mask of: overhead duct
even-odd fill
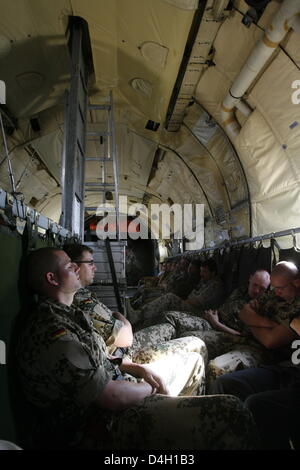
[[[245,107],[245,103],[240,101],[244,94],[253,82],[275,50],[291,28],[300,33],[300,5],[299,0],[285,0],[270,24],[267,28],[263,37],[256,45],[238,76],[231,87],[221,106],[221,118],[222,124],[229,137],[233,140],[239,133],[241,127],[235,117],[234,112],[235,108],[239,108],[244,114],[249,115],[251,111]]]
[[[229,14],[228,6],[229,0],[204,0],[199,2],[199,6],[195,13],[181,64],[171,97],[167,113],[165,127],[170,132],[174,132],[178,131],[183,121],[187,108],[193,100],[195,89],[203,72],[207,67],[215,65],[212,59],[213,53],[213,43],[224,18]]]

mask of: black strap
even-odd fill
[[[115,268],[114,262],[111,249],[110,242],[109,238],[107,237],[105,241],[108,259],[109,261],[110,269],[112,277],[113,285],[118,308],[119,313],[123,313],[123,308],[120,295]]]

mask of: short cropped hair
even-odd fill
[[[200,260],[198,259],[192,259],[190,262],[190,264],[200,269],[200,268],[202,264]]]
[[[55,253],[62,251],[60,249],[52,247],[44,247],[31,252],[28,256],[26,262],[26,270],[27,274],[26,278],[29,289],[33,292],[39,294],[43,294],[43,288],[45,284],[45,277],[46,273],[51,272],[56,273],[58,266],[58,258]]]
[[[201,266],[203,267],[207,267],[211,273],[213,273],[217,274],[217,266],[215,262],[212,258],[211,258],[204,261],[202,261]]]
[[[92,248],[88,246],[81,244],[67,244],[63,246],[63,249],[67,254],[73,262],[80,261],[81,261],[82,257],[83,257],[83,253],[87,251],[92,254],[93,252]]]

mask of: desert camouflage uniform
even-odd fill
[[[205,376],[205,369],[208,357],[206,347],[204,342],[198,338],[191,336],[183,338],[175,338],[175,328],[170,324],[161,324],[152,326],[141,330],[135,333],[132,347],[129,348],[125,356],[129,358],[136,363],[149,365],[151,368],[151,363],[161,361],[169,360],[173,363],[178,365],[185,361],[183,368],[190,377],[186,377],[183,373],[181,378],[179,377],[178,370],[174,369],[174,374],[170,380],[174,384],[179,380],[183,380],[187,383],[194,383],[198,382],[198,388],[193,390],[197,395],[201,395],[205,394],[206,387]],[[189,364],[191,353],[196,353],[198,357],[197,379],[193,377],[194,369]],[[188,387],[183,387],[182,395],[192,394],[193,385],[188,393]],[[175,385],[172,385],[173,390]]]
[[[200,317],[204,309],[211,308],[216,308],[220,303],[223,297],[223,286],[221,281],[219,278],[215,278],[208,281],[202,281],[199,288],[193,290],[187,299],[192,299],[197,298],[201,304],[201,307],[196,307],[191,305],[184,301],[179,297],[171,293],[164,295],[145,305],[139,313],[139,320],[137,321],[135,326],[136,330],[150,326],[154,324],[162,323],[164,320],[163,312],[173,310],[187,312],[191,312]]]
[[[300,316],[300,296],[297,296],[293,299],[284,301],[275,296],[274,292],[271,292],[260,297],[259,301],[262,306],[262,312],[261,314],[282,324],[288,328],[293,318]]]
[[[17,350],[17,354],[20,378],[26,398],[36,409],[36,421],[33,432],[36,442],[54,439],[63,446],[75,446],[82,438],[87,421],[90,406],[106,385],[108,381],[118,376],[118,369],[107,359],[106,346],[102,338],[94,329],[88,316],[74,306],[69,307],[49,299],[41,302],[36,312],[32,313],[28,320],[25,330],[21,334]]]
[[[226,373],[252,367],[257,367],[263,364],[271,364],[282,360],[286,355],[290,354],[290,348],[286,347],[275,350],[268,350],[252,337],[245,332],[248,330],[244,330],[244,336],[232,336],[225,333],[219,333],[218,343],[222,342],[224,346],[223,353],[209,362],[206,371],[206,378],[208,387],[217,377]],[[289,328],[291,319],[300,314],[300,299],[296,298],[289,301],[284,301],[276,297],[274,293],[270,293],[264,294],[258,299],[261,307],[260,312],[261,315],[277,322]],[[198,335],[191,331],[190,333],[202,339],[206,343],[209,353],[212,346],[208,344],[211,338],[207,339],[205,335]],[[228,335],[232,338],[227,339]]]
[[[255,367],[263,363],[271,363],[277,358],[276,354],[266,349],[257,341],[253,337],[249,329],[238,317],[238,313],[244,304],[250,301],[247,288],[235,290],[230,296],[228,300],[218,310],[220,319],[222,323],[241,332],[243,336],[236,336],[226,333],[214,330],[206,320],[187,314],[179,312],[166,312],[165,319],[176,329],[176,337],[182,337],[191,335],[199,338],[203,340],[207,346],[209,361],[206,370],[206,382],[208,387],[219,375],[250,367]],[[265,295],[261,297],[261,301],[265,306],[266,316],[274,319],[274,310],[276,305],[281,305],[274,295]]]
[[[250,334],[248,327],[240,320],[238,315],[240,311],[243,306],[251,301],[251,299],[248,293],[248,287],[243,287],[234,290],[230,295],[226,301],[218,308],[219,318],[220,321],[227,326],[240,332],[243,334]]]
[[[230,395],[221,395],[201,397],[164,397],[160,394],[152,397],[147,398],[139,405],[121,412],[116,419],[112,428],[112,444],[111,448],[119,450],[131,449],[158,450],[245,450],[257,448],[257,430],[250,413],[238,399]]]
[[[202,311],[210,308],[215,309],[220,305],[224,298],[224,287],[222,282],[219,277],[215,277],[207,281],[202,280],[197,288],[192,291],[188,297],[188,299],[197,299],[201,305],[201,308],[195,306],[192,311],[196,314],[201,314]]]
[[[115,349],[114,343],[119,332],[124,325],[122,321],[115,318],[114,317],[111,310],[104,304],[100,302],[96,296],[87,288],[81,288],[76,293],[74,297],[74,304],[81,308],[85,312],[89,314],[95,328],[100,334],[104,340],[108,348],[109,353],[112,354],[116,348]]]
[[[183,299],[187,298],[199,282],[198,280],[197,280],[196,284],[194,279],[190,277],[188,273],[184,272],[184,273],[180,272],[175,274],[174,275],[170,280],[168,283],[167,287],[167,291],[174,294]]]
[[[180,383],[198,383],[197,395],[201,395],[205,393],[205,367],[207,360],[207,354],[205,344],[200,339],[190,337],[169,341],[176,337],[173,333],[174,328],[168,324],[158,332],[155,327],[142,330],[134,334],[133,345],[129,348],[125,349],[125,357],[130,359],[134,362],[141,364],[148,364],[163,359],[173,359],[175,362],[175,354],[179,355],[178,363],[182,363],[186,374],[182,374]],[[81,289],[76,293],[74,303],[84,309],[85,313],[89,314],[94,326],[106,342],[109,354],[114,354],[115,349],[113,342],[120,328],[116,327],[116,323],[120,323],[123,327],[123,322],[117,320],[112,316],[112,312],[103,304],[87,289]],[[197,353],[200,357],[196,371],[191,361],[191,352]],[[192,388],[183,387],[182,394],[192,394]],[[168,379],[172,384],[172,390],[178,390],[178,387],[174,389],[175,379],[174,375]],[[159,367],[156,363],[155,368]]]
[[[98,436],[101,440],[100,447],[111,446],[111,439],[117,443],[124,436],[116,436],[116,431],[126,412],[121,413],[95,409],[94,401],[101,393],[109,381],[123,379],[134,381],[141,380],[121,373],[117,365],[108,359],[106,346],[103,339],[94,328],[88,314],[73,305],[69,307],[51,299],[46,299],[40,303],[37,311],[31,314],[24,329],[20,334],[17,351],[19,374],[25,396],[34,407],[36,412],[33,432],[36,443],[48,441],[49,448],[51,440],[55,447],[59,446],[63,448],[77,447],[84,438],[84,445],[88,445],[86,440],[87,426],[91,433],[90,421],[97,414],[102,431]],[[163,373],[163,378],[173,394],[195,394],[203,376],[204,368],[203,358],[196,351],[203,346],[196,337],[193,341],[195,349],[187,355],[180,353],[163,357],[148,365],[155,373]],[[133,407],[127,410],[129,414],[137,409],[137,416],[143,405],[154,420],[155,411],[151,411],[157,401],[147,403],[146,399],[141,403],[141,408]],[[149,443],[151,447],[151,439],[157,439],[152,430],[147,428]],[[140,433],[140,427],[147,427],[149,423],[140,423],[136,432]],[[108,436],[110,440],[108,445],[106,440]],[[175,441],[174,448],[179,445]]]

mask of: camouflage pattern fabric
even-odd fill
[[[168,293],[150,302],[144,306],[138,314],[139,318],[135,326],[135,330],[139,330],[155,324],[162,323],[163,319],[162,313],[165,311],[172,310],[189,311],[190,307],[181,299],[177,296],[171,293]]]
[[[95,329],[88,315],[73,305],[69,307],[51,299],[41,301],[37,310],[28,319],[26,328],[22,331],[17,348],[19,371],[22,387],[27,399],[38,411],[39,419],[35,426],[36,437],[42,439],[43,436],[57,441],[67,447],[76,446],[86,433],[90,415],[94,415],[95,409],[94,401],[110,380],[122,378],[136,382],[140,380],[127,374],[123,375],[117,365],[108,359],[106,346],[103,339]],[[147,366],[157,373],[165,372],[163,378],[173,394],[198,394],[203,392],[205,387],[205,361],[201,352],[205,350],[205,346],[197,337],[174,341],[163,356],[152,356],[153,362]],[[119,413],[101,410],[102,441],[106,442],[107,435]]]
[[[169,391],[172,396],[183,395],[181,396],[204,395],[206,390],[205,373],[205,359],[207,359],[205,344],[197,338],[190,337],[176,340],[172,340],[164,344],[162,349],[158,348],[153,358],[153,362],[148,362],[149,358],[146,356],[146,366],[154,371],[162,377]],[[203,354],[198,353],[202,350]]]
[[[132,358],[136,357],[137,353],[142,349],[148,349],[157,345],[163,343],[172,339],[176,338],[176,331],[173,325],[167,323],[158,325],[154,325],[140,330],[134,333],[132,346],[128,350],[128,354]]]
[[[94,433],[94,441],[92,448],[115,450],[137,449],[142,450],[214,450],[254,450],[257,446],[257,430],[251,414],[239,399],[230,395],[220,395],[200,397],[165,397],[161,395],[145,398],[141,404],[119,413],[114,421],[110,431],[110,440],[107,447],[103,446],[103,441],[97,441],[97,432]]]
[[[168,311],[163,314],[163,320],[173,326],[176,331],[176,337],[180,337],[183,333],[192,331],[205,331],[212,330],[212,328],[208,321],[195,315],[189,314],[184,312],[176,311]]]
[[[142,308],[142,306],[146,303],[151,301],[160,296],[164,294],[164,289],[156,287],[152,287],[154,288],[144,288],[137,292],[132,299],[130,299],[131,304],[133,308],[137,309]]]
[[[200,306],[198,307],[194,307],[192,311],[196,314],[202,311],[210,308],[215,309],[221,304],[224,298],[224,286],[220,278],[216,277],[206,281],[202,280],[197,288],[193,290],[189,296],[188,295],[188,300],[195,299],[199,302]]]
[[[171,310],[187,312],[191,312],[195,315],[201,316],[204,309],[211,308],[216,308],[222,300],[223,296],[223,285],[219,278],[215,278],[208,281],[202,281],[199,288],[192,291],[187,300],[192,299],[197,299],[201,305],[196,307],[183,300],[174,294],[170,293],[163,295],[144,306],[139,313],[139,319],[136,324],[135,328],[137,330],[159,323],[163,322],[163,312]]]
[[[109,353],[112,354],[115,349],[114,343],[120,330],[124,325],[123,321],[114,318],[112,312],[105,304],[101,303],[95,295],[91,291],[86,288],[81,288],[76,293],[74,297],[74,304],[89,315],[93,323],[94,328],[97,330],[104,340],[108,348]]]
[[[247,287],[243,287],[234,290],[230,295],[226,301],[218,308],[219,318],[221,322],[227,326],[236,330],[244,334],[250,334],[248,327],[240,320],[238,314],[242,307],[251,300],[250,296],[249,296]]]
[[[168,360],[168,371],[162,375],[166,380],[166,375],[171,374],[169,381],[172,385],[173,390],[178,380],[184,381],[185,385],[184,389],[180,394],[193,394],[194,385],[190,386],[188,383],[194,384],[198,382],[197,394],[201,395],[205,393],[205,367],[208,359],[207,350],[204,342],[197,338],[190,336],[183,338],[174,339],[176,332],[174,327],[170,324],[155,325],[141,330],[134,334],[133,345],[127,351],[126,356],[135,363],[151,365],[151,363],[156,362],[155,367],[158,367],[157,362],[161,361]],[[182,364],[181,370],[186,371],[178,375],[178,366]],[[192,364],[195,359],[198,355],[197,364],[197,368]],[[172,367],[176,364],[175,368]]]
[[[48,299],[41,302],[35,311],[28,318],[27,325],[20,337],[16,353],[19,367],[18,373],[26,399],[33,405],[37,411],[38,420],[35,431],[37,439],[44,435],[52,436],[68,445],[74,444],[82,438],[82,430],[86,423],[87,410],[111,379],[117,377],[120,373],[117,367],[108,360],[104,341],[94,328],[88,315],[74,306],[69,307],[53,300]]]
[[[188,319],[186,319],[184,324],[186,331],[181,330],[179,336],[184,336],[193,335],[203,340],[207,346],[209,361],[206,370],[206,381],[208,387],[219,376],[231,372],[251,367],[257,367],[263,364],[273,364],[278,361],[283,359],[285,355],[285,347],[272,351],[266,349],[247,332],[250,330],[244,329],[244,336],[236,336],[225,333],[212,330],[206,331],[198,327],[198,331],[187,331],[188,325]],[[278,322],[288,328],[291,320],[300,314],[300,301],[299,297],[288,301],[284,301],[276,297],[273,292],[262,295],[259,299],[260,307],[260,314]],[[196,322],[191,318],[191,326]],[[180,324],[180,319],[176,322]],[[223,311],[221,306],[220,311]],[[227,305],[230,307],[228,301]]]
[[[240,345],[237,350],[231,350],[227,353],[221,355],[210,361],[209,362],[206,369],[206,385],[208,390],[212,383],[221,375],[236,371],[259,366],[262,364],[268,364],[272,362],[272,354],[268,351],[258,347],[247,345]]]
[[[279,299],[279,298],[275,296],[274,292],[270,292],[265,294],[259,298],[260,309],[259,313],[264,316],[276,321],[281,324],[289,328],[290,323],[293,318],[300,316],[300,296],[296,296],[294,299],[288,300]]]
[[[185,271],[184,273],[180,272],[180,273],[173,274],[175,275],[169,280],[166,290],[169,292],[174,294],[183,299],[187,298],[192,291],[195,287],[195,282]]]

